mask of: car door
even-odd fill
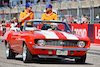
[[[23,43],[22,45],[23,41],[21,37],[22,33],[20,32],[19,32],[15,35],[19,36],[16,38],[16,43],[17,41],[16,45],[17,45],[19,49],[17,51],[20,53],[22,53],[23,48],[22,50],[23,46]]]
[[[11,48],[16,52],[20,53],[20,49],[21,51],[20,46],[20,41],[19,43],[18,39],[20,36],[19,37],[20,32],[14,32],[13,34],[12,32],[11,39],[11,43],[10,41],[11,45]]]

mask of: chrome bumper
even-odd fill
[[[33,45],[33,48],[36,49],[52,49],[57,50],[55,49],[64,50],[73,50],[82,51],[86,51],[90,49],[91,48],[61,48],[49,47],[45,47],[37,46]]]
[[[50,55],[52,56],[48,55],[38,55],[39,58],[58,58],[58,56],[56,55]]]

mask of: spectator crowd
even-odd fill
[[[13,19],[9,20],[1,20],[0,24],[1,28],[1,36],[3,36],[6,31],[7,26],[8,27],[12,28],[15,27],[19,27],[18,19],[15,17]]]
[[[82,15],[81,18],[79,18],[75,15],[64,15],[64,18],[63,16],[62,21],[67,22],[69,24],[77,23],[78,24],[86,23],[89,24],[90,22],[90,16],[88,15]]]

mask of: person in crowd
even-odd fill
[[[72,21],[72,19],[73,21],[72,16],[69,15],[67,18],[67,21]]]
[[[11,21],[10,27],[12,28],[13,27],[18,27],[18,21],[16,17],[14,17]]]
[[[15,17],[13,18],[14,22],[14,27],[17,27],[18,23],[18,19]]]
[[[40,0],[38,0],[37,3],[40,3]]]
[[[65,19],[62,21],[67,22],[67,17],[68,16],[64,15]]]
[[[47,4],[46,7],[46,12],[43,14],[41,19],[44,20],[58,20],[57,14],[52,11],[52,5],[51,4]]]
[[[71,20],[73,20],[72,16],[71,18],[70,15],[64,15],[65,19],[64,18],[64,22],[67,22],[68,24],[75,23]]]
[[[41,19],[44,20],[49,20],[47,21],[52,20],[58,20],[57,14],[52,11],[52,5],[51,4],[47,4],[46,7],[46,12],[43,14]],[[43,30],[50,28],[50,26],[51,22],[49,23],[43,23],[42,31]]]
[[[12,18],[10,26],[11,28],[15,27],[14,20]]]
[[[65,17],[68,24],[75,23],[73,21],[73,17],[70,15],[69,15],[65,16]]]
[[[86,15],[85,18],[86,16],[86,22],[85,23],[89,24],[90,19],[90,15]]]
[[[45,2],[45,0],[42,1]]]
[[[4,22],[9,23],[9,20],[8,19]]]
[[[15,22],[17,23],[16,27],[19,27],[19,23],[17,17]]]
[[[64,22],[67,22],[66,18],[62,18],[63,23]]]
[[[30,2],[27,2],[25,6],[27,8],[21,12],[19,18],[19,22],[22,23],[20,28],[21,28],[22,31],[24,24],[26,20],[30,20],[34,19],[34,13],[31,11],[33,6]]]
[[[81,23],[86,23],[87,19],[84,14],[83,16],[82,14]]]
[[[97,14],[96,19],[99,19],[99,15],[98,16]]]
[[[77,19],[76,15],[72,15],[72,19],[73,23],[78,23],[78,19]]]
[[[10,27],[10,24],[8,19],[6,19],[5,24],[6,22],[6,27]]]
[[[0,21],[1,31],[1,37],[2,35],[3,30],[2,27],[2,21]]]
[[[3,19],[2,24],[2,37],[6,31],[6,23]]]

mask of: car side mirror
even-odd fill
[[[76,34],[76,31],[73,31],[73,34]]]

